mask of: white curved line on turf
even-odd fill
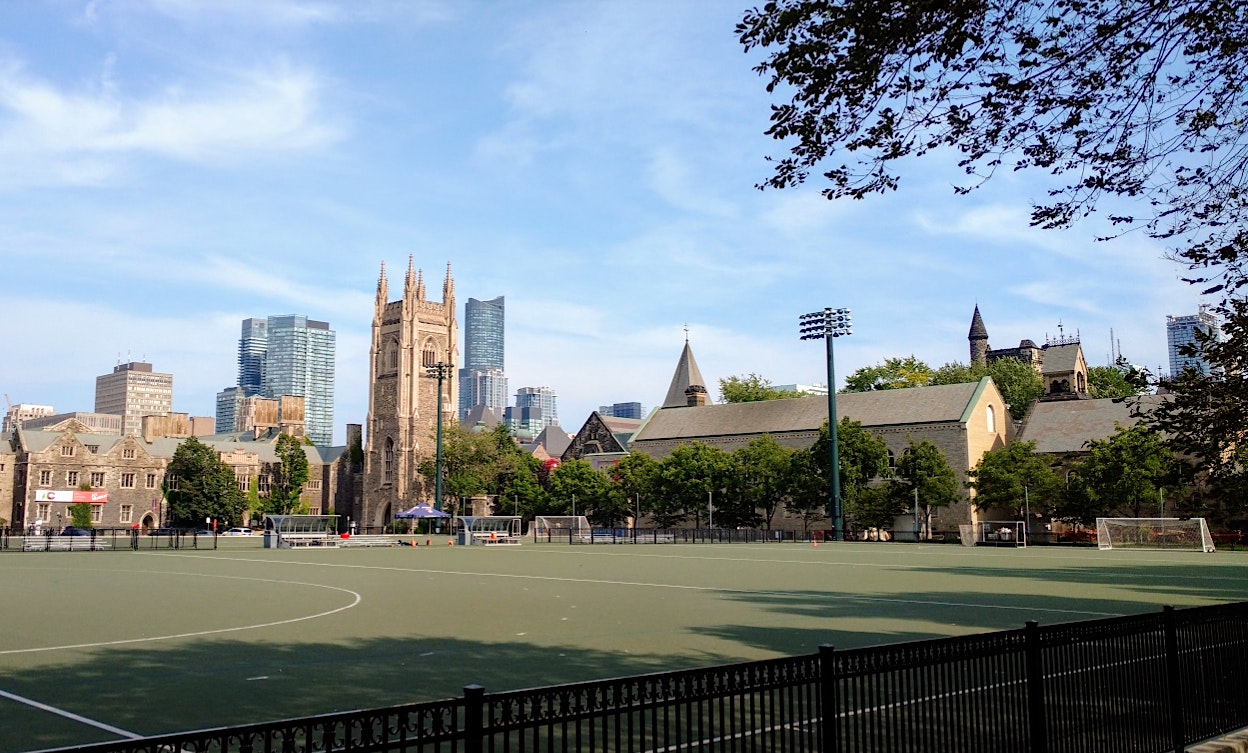
[[[228,559],[232,561],[239,561],[341,569],[357,569],[459,576],[557,582],[597,585],[609,585],[748,595],[775,596],[791,596],[792,592],[688,585],[590,579],[503,573],[493,573],[397,567],[299,561],[283,561],[267,559],[211,557],[215,560]],[[1124,616],[1123,613],[1008,605],[891,598],[832,593],[810,596],[806,598],[835,600],[906,604],[924,606],[935,606],[1049,613],[1109,617]],[[205,555],[158,555],[196,558]]]
[[[18,649],[0,650],[0,656],[64,650],[83,649],[163,641],[185,638],[192,638],[280,626],[326,617],[356,607],[362,600],[362,596],[357,592],[344,588],[321,584],[282,580],[196,573],[161,573],[168,575],[182,575],[194,577],[219,578],[286,585],[299,585],[343,592],[355,597],[351,603],[331,610],[289,619],[256,624],[159,636],[88,643]]]
[[[90,726],[130,739],[139,739],[144,736],[131,732],[55,707],[15,694],[0,690],[0,697],[22,704]]]

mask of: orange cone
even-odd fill
[[[448,540],[448,546],[454,546],[454,541],[452,540]]]
[[[428,538],[426,541],[426,546],[431,546],[431,542]]]
[[[818,541],[812,539],[812,545],[813,547],[817,547],[818,545]]]

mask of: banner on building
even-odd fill
[[[106,504],[108,500],[108,491],[53,490],[41,490],[36,491],[35,502],[48,502],[74,504],[78,503],[97,504]]]

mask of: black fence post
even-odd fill
[[[1029,753],[1048,753],[1046,714],[1044,691],[1043,664],[1038,621],[1030,620],[1025,623],[1025,663],[1028,715]]]
[[[482,753],[484,745],[484,696],[485,690],[483,686],[474,684],[465,686],[463,690],[465,707],[464,726],[464,747],[465,753]]]
[[[830,644],[820,644],[819,649],[820,683],[820,719],[821,749],[822,753],[837,753],[840,735],[837,696],[836,698],[837,686],[833,665],[834,646]]]
[[[1185,749],[1185,729],[1183,716],[1182,687],[1177,635],[1177,615],[1173,606],[1167,604],[1163,609],[1163,623],[1166,659],[1166,671],[1170,717],[1171,740],[1176,753],[1182,753]]]

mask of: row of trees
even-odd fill
[[[295,437],[283,434],[277,438],[274,449],[279,462],[268,466],[269,488],[264,496],[259,495],[258,479],[251,478],[247,492],[242,489],[234,469],[220,459],[216,450],[192,437],[178,447],[167,469],[163,490],[168,504],[168,524],[183,526],[197,526],[209,518],[229,524],[241,524],[247,512],[254,518],[267,514],[288,514],[307,511],[307,506],[301,502],[300,495],[311,474],[303,443]]]

